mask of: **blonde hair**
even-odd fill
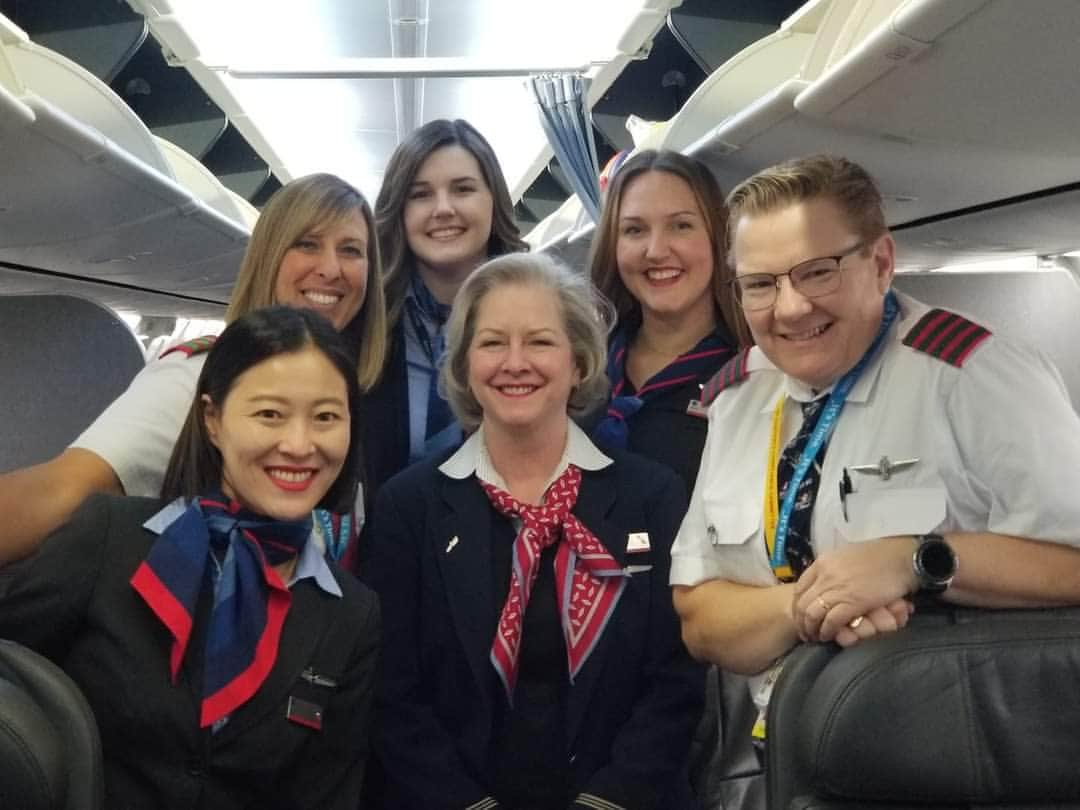
[[[564,328],[568,336],[572,354],[581,379],[571,394],[568,404],[568,415],[578,418],[606,400],[609,385],[605,372],[608,327],[613,317],[610,303],[600,295],[587,279],[548,255],[541,254],[508,254],[488,261],[470,275],[458,292],[447,327],[447,350],[440,378],[440,387],[460,423],[469,431],[479,425],[484,413],[469,387],[469,349],[475,334],[477,310],[484,297],[496,288],[508,285],[533,285],[554,291],[558,300]]]
[[[867,244],[887,232],[881,193],[875,181],[863,167],[845,158],[824,154],[816,154],[783,162],[758,172],[735,187],[728,196],[727,203],[730,211],[729,226],[733,235],[739,219],[744,216],[754,216],[818,198],[833,200],[845,214],[851,226]]]
[[[279,268],[286,253],[300,238],[311,231],[333,227],[354,212],[360,212],[368,231],[367,249],[368,273],[365,297],[358,314],[341,331],[357,346],[357,374],[361,390],[369,390],[379,379],[387,351],[387,334],[385,298],[381,282],[381,262],[372,210],[363,195],[350,184],[332,174],[320,173],[296,179],[275,192],[262,211],[253,230],[226,315],[226,321],[231,322],[253,310],[276,304],[275,287]]]
[[[741,308],[736,303],[728,285],[733,274],[726,260],[728,251],[728,210],[718,183],[706,165],[695,159],[670,150],[646,150],[632,156],[621,165],[609,181],[603,209],[589,256],[590,274],[594,284],[614,305],[620,323],[641,320],[641,306],[626,287],[618,271],[617,252],[621,206],[627,186],[636,178],[650,172],[663,172],[683,180],[693,193],[702,217],[713,254],[713,269],[710,288],[718,319],[727,332],[743,347],[752,342]]]

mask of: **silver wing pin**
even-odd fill
[[[855,465],[847,467],[848,470],[864,474],[875,475],[880,476],[883,481],[889,480],[894,472],[900,471],[912,466],[921,460],[917,458],[910,458],[893,461],[886,456],[882,456],[877,464],[873,464]]]

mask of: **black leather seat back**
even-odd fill
[[[13,810],[103,810],[103,762],[97,727],[92,712],[78,688],[65,673],[47,659],[13,642],[0,640],[0,807]]]
[[[1059,611],[955,611],[947,622],[936,617],[915,621],[902,632],[843,651],[831,645],[812,645],[793,652],[780,677],[769,710],[768,780],[770,808],[933,808],[978,807],[1011,808],[1041,806],[1080,808],[1080,701],[1076,697],[1080,682],[1080,615],[1072,609]]]

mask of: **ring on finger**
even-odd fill
[[[829,612],[831,608],[829,604],[822,596],[818,596],[816,602],[821,606],[825,613]]]
[[[861,615],[851,620],[847,625],[853,630],[857,629],[863,621],[865,617]]]

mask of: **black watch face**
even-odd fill
[[[920,550],[920,564],[927,577],[933,580],[940,581],[948,580],[955,574],[955,557],[950,547],[942,540],[932,540],[923,544]]]

